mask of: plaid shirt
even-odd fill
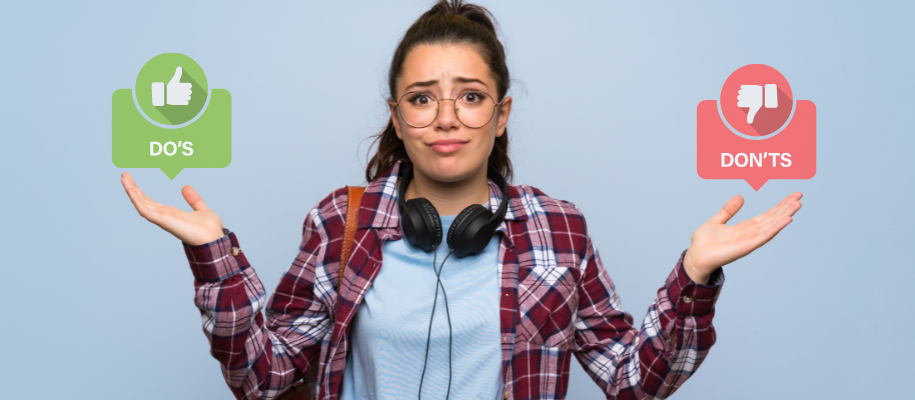
[[[589,236],[583,213],[574,203],[551,198],[537,188],[524,185],[509,185],[509,204],[504,222],[495,231],[499,233],[498,266],[501,284],[500,309],[504,399],[563,399],[567,391],[571,355],[575,355],[586,371],[610,399],[664,398],[670,396],[701,364],[716,339],[712,322],[714,308],[724,277],[720,269],[711,276],[710,285],[697,284],[688,277],[682,265],[683,253],[649,308],[640,330],[633,326],[633,317],[621,309],[618,295]],[[382,242],[401,239],[396,184],[400,161],[367,186],[358,215],[358,229],[341,285],[337,285],[347,203],[346,187],[335,190],[310,211],[304,225],[300,251],[268,301],[262,284],[242,252],[235,234],[225,229],[226,237],[200,246],[183,245],[195,278],[195,303],[201,311],[204,331],[211,345],[211,354],[221,363],[223,376],[238,399],[272,399],[302,377],[307,369],[318,368],[318,399],[338,400],[350,342],[349,326],[362,299],[382,265]],[[489,179],[490,208],[494,211],[503,199],[499,187]],[[266,300],[266,324],[261,312]]]

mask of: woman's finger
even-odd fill
[[[759,237],[760,243],[756,247],[761,246],[771,240],[775,236],[783,229],[794,220],[789,216],[784,216],[778,220],[766,229],[762,231]]]
[[[789,210],[788,215],[792,216],[802,207],[802,203],[799,201],[793,201],[795,202],[791,203],[791,207]]]
[[[772,219],[776,216],[779,205],[774,206],[776,207],[771,208],[765,212],[754,217],[752,221],[760,225],[767,225],[771,223]]]
[[[716,215],[709,219],[709,222],[717,224],[724,224],[738,212],[744,203],[744,199],[740,195],[736,195],[729,200]]]
[[[208,209],[204,202],[197,192],[189,185],[185,185],[182,189],[182,193],[185,199],[190,206],[196,211],[203,211]]]
[[[776,207],[771,210],[771,221],[769,222],[774,222],[778,221],[785,216],[793,216],[797,211],[800,207],[800,202],[796,200],[797,196],[793,195],[789,195],[780,205]]]
[[[785,217],[791,218],[803,205],[798,201],[792,201],[784,206],[784,207],[778,215],[775,221],[772,225],[776,225],[777,223],[782,221]]]
[[[137,191],[138,189],[135,183],[129,173],[125,172],[121,176],[121,182],[124,187],[125,191],[129,197],[131,201],[137,210],[142,215],[141,208],[145,208],[143,204],[141,204],[140,196]]]
[[[159,209],[162,205],[154,201],[147,196],[143,192],[135,183],[129,173],[122,173],[122,182],[129,197],[140,215],[150,221],[155,223],[159,218]]]
[[[786,226],[793,220],[792,216],[801,208],[801,202],[794,201],[785,205],[782,211],[766,224],[762,226],[761,232],[774,232],[770,234],[773,236]]]
[[[793,202],[802,197],[801,193],[797,191],[787,196],[783,199],[775,206],[754,218],[755,221],[763,225],[771,225],[774,221],[778,221],[785,213],[785,211]],[[793,215],[792,211],[791,215]]]

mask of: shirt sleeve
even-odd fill
[[[304,372],[317,365],[316,358],[322,341],[332,330],[325,303],[315,296],[316,271],[323,271],[328,236],[317,207],[310,212],[303,229],[303,236],[298,254],[267,304],[265,324],[262,312],[266,297],[263,285],[248,262],[235,234],[224,228],[225,236],[212,242],[195,246],[183,244],[195,281],[195,303],[201,313],[204,332],[211,346],[211,354],[221,365],[224,378],[237,399],[273,399],[304,376]]]
[[[673,394],[699,367],[716,339],[712,319],[714,315],[714,306],[724,280],[724,274],[720,268],[711,275],[708,285],[698,284],[690,279],[683,267],[684,250],[665,283],[659,290],[639,329],[633,327],[633,317],[621,309],[618,295],[589,236],[587,236],[587,247],[578,288],[580,297],[578,315],[575,324],[575,354],[585,370],[600,387],[609,399],[665,398]]]

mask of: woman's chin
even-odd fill
[[[430,178],[442,182],[457,182],[468,178],[473,175],[476,164],[469,163],[457,157],[434,157],[430,171],[427,174]]]

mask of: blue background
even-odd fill
[[[747,200],[733,222],[752,218],[797,189],[805,195],[795,221],[765,247],[728,266],[715,320],[719,340],[700,369],[677,393],[675,398],[905,398],[915,355],[910,287],[913,281],[913,149],[913,6],[909,3],[781,2],[628,4],[600,2],[548,3],[485,1],[503,28],[513,81],[514,108],[509,124],[516,183],[531,184],[552,196],[576,202],[586,214],[596,245],[621,295],[623,307],[639,321],[694,231],[736,193]],[[124,192],[111,159],[111,93],[132,86],[143,63],[159,53],[178,52],[193,57],[202,67],[212,88],[227,88],[233,96],[233,161],[226,169],[186,169],[173,181],[156,169],[130,169],[140,187],[154,200],[188,210],[179,189],[191,183],[237,237],[269,291],[295,257],[306,212],[335,187],[362,183],[370,137],[387,119],[385,75],[396,44],[409,25],[429,7],[427,1],[365,1],[249,4],[111,3],[4,2],[0,7],[0,114],[2,131],[0,240],[3,258],[0,380],[4,398],[232,398],[208,346],[193,299],[193,279],[179,241],[138,215]],[[772,65],[788,79],[796,98],[815,101],[818,111],[818,167],[814,179],[770,181],[757,193],[743,180],[700,180],[695,169],[696,104],[716,98],[729,73],[751,62]],[[573,361],[569,399],[602,399],[597,387]]]

